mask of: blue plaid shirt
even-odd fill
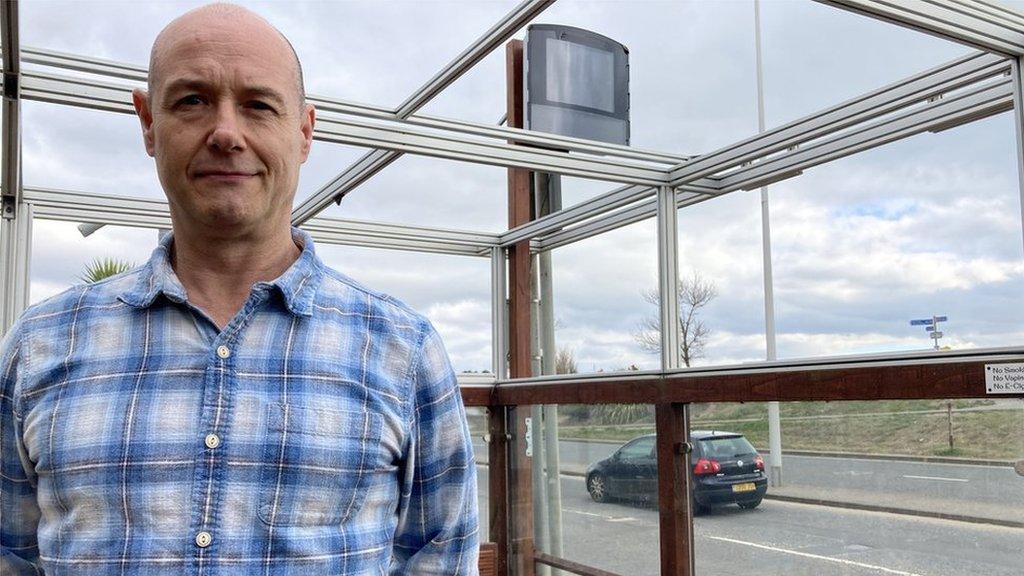
[[[244,306],[222,331],[190,302],[168,259],[172,236],[165,237],[146,265],[95,284],[76,287],[29,308],[0,344],[0,574],[268,575],[431,574],[477,574],[476,470],[461,397],[440,338],[427,320],[397,301],[367,289],[326,266],[316,257],[310,236],[292,228],[302,255],[277,280],[255,283]]]

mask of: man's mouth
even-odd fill
[[[205,170],[203,171],[197,171],[194,176],[197,179],[204,179],[210,181],[229,183],[236,183],[245,181],[256,176],[256,173],[244,171],[216,170]]]

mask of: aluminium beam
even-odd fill
[[[669,185],[677,187],[700,178],[726,171],[774,153],[789,149],[867,121],[880,117],[993,77],[1009,73],[1010,63],[1004,57],[977,52],[954,60],[797,120],[748,138],[670,169]]]
[[[14,0],[0,3],[0,49],[2,53],[3,92],[0,104],[0,216],[0,333],[5,332],[21,312],[27,302],[27,280],[31,238],[31,208],[23,203],[21,189],[21,127],[20,88],[21,75],[18,12],[19,4]]]
[[[939,131],[982,118],[1010,110],[1013,105],[1012,82],[1010,78],[1001,78],[985,85],[954,94],[919,107],[851,130],[735,172],[722,179],[722,192],[754,189],[799,173],[804,169],[917,134],[926,131]]]
[[[21,200],[17,205],[15,218],[0,218],[0,262],[0,317],[0,337],[9,328],[28,305],[29,297],[29,280],[33,215],[31,205]]]
[[[404,118],[418,110],[496,48],[501,45],[521,28],[552,4],[555,0],[524,0],[458,56],[448,64],[431,79],[406,99],[395,111],[397,115]]]
[[[572,155],[558,151],[510,144],[502,139],[470,140],[459,134],[449,135],[445,131],[411,128],[404,122],[372,122],[338,114],[325,114],[318,118],[314,134],[316,140],[404,152],[505,167],[514,167],[616,182],[635,183],[657,186],[664,182],[666,175],[665,169],[607,157]],[[66,76],[26,71],[23,95],[24,99],[64,104],[120,113],[135,114],[130,100],[132,87],[97,79]],[[365,179],[375,174],[378,167],[376,158],[382,158],[387,152],[376,150],[351,167],[342,176],[350,181]],[[713,189],[709,179],[692,185]],[[533,139],[544,140],[544,135],[534,134]]]
[[[667,186],[661,186],[655,198],[656,202],[659,294],[659,316],[661,355],[661,366],[663,370],[672,370],[681,367],[680,343],[680,290],[678,270],[679,264],[678,233],[678,213],[675,190]]]
[[[484,233],[330,218],[317,218],[302,226],[318,243],[344,245],[478,257],[490,257],[490,250],[497,245],[497,235]],[[36,218],[75,222],[91,222],[132,227],[169,228],[171,223],[167,202],[161,200],[37,188],[26,188],[24,201],[34,208]]]
[[[394,112],[400,118],[405,118],[415,112],[481,60],[549,6],[554,0],[525,0],[514,9],[419,89],[407,98]],[[402,153],[394,150],[387,152],[376,150],[364,156],[292,211],[292,223],[297,225],[315,216],[333,201],[342,196],[396,160]]]
[[[768,182],[778,182],[800,174],[804,169],[927,131],[935,132],[1010,110],[1013,106],[1012,87],[1009,77],[944,98],[893,117],[879,120],[821,141],[802,149],[798,148],[785,154],[732,173],[722,179],[720,193],[727,193],[744,189],[754,189]],[[649,218],[656,214],[657,204],[650,198],[643,202],[590,222],[540,237],[536,245],[539,250],[552,249]],[[677,191],[677,205],[682,208],[711,198],[682,191]]]
[[[148,76],[148,71],[147,67],[139,65],[51,50],[25,46],[22,50],[22,62],[65,69],[132,81],[147,82]]]
[[[18,1],[8,1],[0,4],[0,48],[2,55],[3,94],[0,115],[0,122],[3,132],[0,141],[0,193],[3,197],[3,206],[0,217],[11,219],[15,217],[20,196],[21,174],[21,120],[20,97],[21,72],[18,9]]]
[[[1022,73],[1022,63],[1020,58],[1014,60],[1012,76],[1014,93],[1014,120],[1018,178],[1018,193],[1020,200],[1021,222],[1024,224],[1024,77]],[[1024,232],[1024,225],[1022,226]]]
[[[501,246],[508,246],[525,239],[541,237],[548,234],[555,233],[578,223],[594,219],[604,214],[632,204],[645,201],[657,191],[654,187],[640,185],[627,185],[589,199],[584,202],[539,218],[521,226],[515,227],[501,235]],[[705,178],[698,182],[682,186],[680,191],[690,196],[698,196],[710,198],[720,194],[720,184],[716,178]]]
[[[306,101],[315,106],[318,112],[334,113],[349,116],[358,116],[391,121],[403,121],[414,126],[507,140],[513,142],[571,151],[633,159],[648,162],[676,165],[687,161],[691,157],[552,134],[542,134],[522,129],[488,125],[437,116],[413,114],[403,119],[388,107],[307,94]],[[147,82],[148,70],[143,66],[102,59],[87,57],[39,48],[23,47],[22,60],[27,63],[37,64],[59,69],[71,70],[123,80]],[[117,106],[122,104],[121,98],[115,98]],[[79,79],[65,76],[66,80],[75,81]],[[45,79],[46,75],[38,75],[39,79]]]
[[[540,237],[535,244],[536,250],[549,250],[563,246],[613,230],[650,218],[656,215],[658,208],[658,202],[656,198],[649,198],[638,204],[577,226]],[[677,209],[711,199],[713,197],[680,190],[676,190],[676,205]]]
[[[492,374],[499,379],[505,379],[508,375],[508,323],[506,266],[507,262],[505,249],[499,246],[491,248],[491,284],[492,358]]]
[[[896,24],[987,51],[1013,56],[1024,55],[1024,15],[994,2],[975,0],[818,0],[822,3]]]
[[[1009,63],[1004,59],[990,55],[980,53],[969,55],[871,93],[722,150],[693,159],[672,173],[681,181],[692,180],[761,156],[765,154],[819,138],[823,135],[940,95],[1009,71]],[[68,99],[74,104],[106,108],[131,113],[129,87],[119,87],[93,80],[76,78],[60,78],[50,75],[46,77],[30,76],[25,82],[33,98],[57,101]],[[510,231],[501,243],[523,235],[537,237],[570,224],[562,214],[554,214],[549,218],[562,218],[561,223],[541,219],[526,229]],[[573,222],[585,221],[618,206],[608,206],[593,200],[568,210],[573,211]],[[721,193],[714,177],[702,182],[695,182],[682,186],[686,190],[700,190],[708,194]],[[579,230],[556,232],[554,238],[544,238],[548,245],[562,244],[566,238],[579,237]],[[617,214],[618,226],[649,217],[649,213],[639,210],[630,219]],[[593,225],[594,229],[608,230],[612,228]],[[788,176],[798,171],[776,176]]]
[[[400,123],[379,124],[332,115],[320,115],[315,132],[321,140],[344,144],[382,149],[497,166],[553,173],[607,181],[658,186],[664,183],[667,177],[666,170],[615,159],[566,154],[562,152],[515,145],[502,141],[470,140],[460,136],[450,136],[420,129],[411,129]]]

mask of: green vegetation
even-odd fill
[[[1024,456],[1024,407],[1018,400],[952,400],[952,426],[954,445],[951,449],[948,440],[950,418],[944,400],[847,402],[794,402],[781,404],[783,448],[797,450],[926,456],[948,456],[984,459],[1017,459]],[[744,434],[755,446],[766,447],[768,443],[767,407],[764,403],[694,405],[691,412],[694,429],[725,430]],[[584,411],[566,406],[561,427],[561,437],[625,441],[638,435],[654,432],[653,417],[646,416],[630,425],[619,425],[596,417],[583,419]]]
[[[84,268],[83,274],[78,278],[86,283],[95,283],[107,278],[129,270],[135,266],[133,263],[113,258],[96,259]]]

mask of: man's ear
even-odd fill
[[[315,123],[315,107],[311,104],[305,104],[302,116],[302,124],[300,129],[303,137],[303,142],[301,150],[302,158],[304,164],[310,152],[312,142]]]
[[[132,98],[134,107],[141,124],[144,142],[146,150],[149,156],[153,157],[155,153],[154,140],[152,128],[153,122],[152,111],[150,105],[149,93],[137,88],[132,91]]]

